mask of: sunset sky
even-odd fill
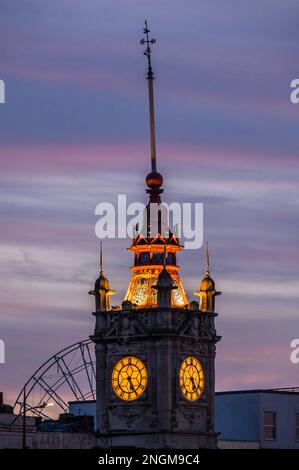
[[[217,329],[222,338],[217,351],[216,390],[299,386],[299,366],[290,363],[290,341],[299,337],[299,251],[298,247],[299,171],[299,106],[290,103],[290,82],[299,76],[299,4],[297,0],[190,0],[186,1],[168,0],[147,2],[143,0],[0,0],[0,77],[6,84],[6,103],[0,105],[0,227],[0,338],[6,342],[6,365],[0,364],[0,391],[4,391],[7,402],[12,402],[24,383],[43,362],[65,346],[88,337],[94,329],[93,298],[87,296],[99,271],[98,240],[94,233],[96,204],[103,201],[116,202],[118,194],[126,194],[129,201],[146,202],[144,179],[150,168],[145,57],[139,44],[145,17],[157,41],[153,53],[157,138],[158,169],[164,176],[164,201],[204,202],[204,239],[209,240],[211,271],[222,296],[217,298]],[[130,239],[104,241],[104,270],[117,294],[112,300],[113,305],[121,303],[130,279],[131,254],[126,249],[130,243]],[[203,249],[184,251],[178,257],[183,285],[190,301],[204,273]]]

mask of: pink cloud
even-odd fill
[[[130,167],[140,169],[149,167],[149,151],[147,143],[139,143],[135,141],[131,143],[115,144],[111,143],[95,144],[67,144],[51,145],[31,144],[16,146],[0,146],[0,160],[2,164],[2,174],[15,172],[16,164],[23,174],[37,174],[41,171],[61,172],[72,173],[80,171],[86,173],[96,170],[114,169],[120,171],[125,168],[127,172]],[[182,154],[184,158],[184,166],[188,163],[202,163],[206,166],[222,166],[225,162],[225,167],[234,166],[240,168],[256,164],[260,165],[264,164],[282,166],[281,156],[257,153],[250,153],[234,151],[199,145],[167,144],[160,144],[158,148],[158,163],[161,162],[160,167],[168,166],[175,162],[182,165]],[[298,167],[299,160],[290,156],[284,155],[283,165]]]
[[[228,390],[250,388],[267,388],[290,387],[296,385],[296,378],[299,370],[298,366],[293,365],[290,360],[290,352],[288,344],[283,345],[274,338],[269,345],[270,339],[265,339],[264,344],[262,344],[255,339],[254,344],[248,336],[246,343],[243,341],[238,344],[234,342],[226,340],[218,347],[216,376],[217,378],[217,390]]]

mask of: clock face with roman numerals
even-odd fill
[[[204,389],[204,375],[202,367],[199,361],[194,357],[188,357],[182,362],[179,374],[179,378],[180,386],[182,392],[185,398],[190,401],[194,401],[198,399],[201,395]]]
[[[145,366],[141,360],[132,356],[127,356],[119,360],[115,365],[112,372],[112,387],[116,395],[123,400],[127,401],[131,401],[135,400],[141,396],[145,390],[147,385],[147,371]]]

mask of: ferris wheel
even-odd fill
[[[96,396],[95,357],[94,344],[91,340],[87,339],[71,345],[55,354],[36,370],[29,380],[25,384],[18,396],[14,405],[14,413],[20,415],[25,413],[38,416],[44,419],[53,419],[57,418],[59,414],[68,412],[69,404],[70,401],[76,401],[95,400]],[[46,406],[51,403],[51,407]]]

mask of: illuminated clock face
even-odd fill
[[[187,357],[182,363],[179,374],[179,378],[181,390],[185,398],[190,401],[194,401],[198,399],[201,395],[203,391],[204,387],[204,376],[202,367],[199,361],[194,357]]]
[[[145,390],[147,385],[147,371],[145,366],[142,361],[135,357],[127,356],[118,361],[115,365],[112,372],[112,386],[116,395],[123,400],[127,401],[131,401],[135,400],[141,396]]]

